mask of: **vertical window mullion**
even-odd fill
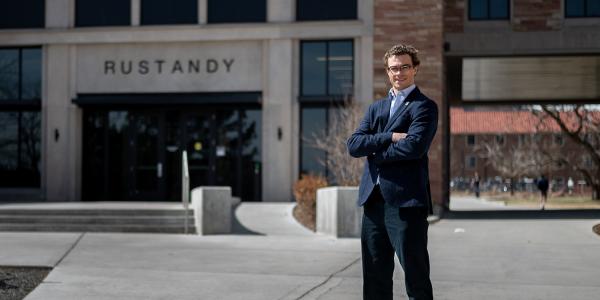
[[[588,17],[589,16],[588,13],[588,5],[590,1],[591,0],[584,0],[584,11],[583,15],[584,17]]]
[[[22,113],[23,113],[20,109],[17,113],[17,170],[21,170],[22,164],[21,159],[22,161],[22,154],[21,156],[22,148],[22,120]]]
[[[21,47],[18,51],[18,69],[17,73],[18,87],[18,91],[17,96],[19,101],[20,100],[22,99],[22,78],[23,74],[22,69],[23,60],[23,56],[22,54],[23,50]]]
[[[325,93],[328,97],[330,95],[329,86],[329,46],[330,42],[325,42]]]

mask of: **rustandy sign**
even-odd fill
[[[174,43],[83,45],[77,47],[77,75],[76,79],[78,93],[145,93],[218,92],[262,91],[262,47],[260,42],[240,42],[222,43]]]
[[[155,73],[158,74],[178,74],[193,73],[197,74],[201,72],[214,73],[223,70],[227,73],[231,73],[231,68],[236,59],[233,58],[229,59],[208,59],[204,60],[200,59],[191,59],[183,60],[177,59],[173,60],[159,59],[149,60],[145,59],[139,60],[104,60],[104,75],[110,75],[121,74],[125,75],[134,74],[139,74],[143,75]]]

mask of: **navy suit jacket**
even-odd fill
[[[348,150],[351,156],[356,157],[367,156],[359,190],[358,206],[364,205],[372,192],[379,178],[381,194],[386,202],[396,207],[426,207],[430,213],[432,209],[429,183],[428,162],[427,154],[437,129],[438,111],[437,104],[415,88],[391,117],[389,117],[391,97],[377,101],[370,105],[360,125],[347,141]],[[395,143],[392,142],[392,132],[400,132],[407,133],[407,137]]]

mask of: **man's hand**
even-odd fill
[[[402,139],[406,138],[407,134],[405,133],[403,133],[393,132],[392,139],[393,142],[395,143],[401,140]]]

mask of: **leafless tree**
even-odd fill
[[[502,145],[495,140],[486,140],[482,142],[475,148],[479,156],[489,165],[504,177],[509,179],[509,182],[511,195],[514,195],[514,187],[515,179],[525,176],[534,176],[540,173],[544,169],[548,168],[549,164],[539,153],[531,143],[523,143],[506,145]]]
[[[532,108],[532,113],[540,119],[539,125],[542,128],[557,125],[565,136],[578,146],[581,152],[559,153],[548,151],[544,152],[555,161],[568,166],[581,174],[592,188],[592,199],[596,200],[600,200],[600,111],[592,109],[585,105],[576,104],[578,105],[543,105],[539,108]]]
[[[328,181],[341,186],[358,186],[364,162],[364,159],[357,159],[348,155],[346,143],[347,139],[354,131],[358,126],[364,114],[362,106],[355,102],[346,100],[344,104],[339,106],[336,114],[332,117],[328,127],[315,135],[307,141],[312,147],[326,152],[326,159],[318,162],[327,168],[329,172],[329,176]]]

